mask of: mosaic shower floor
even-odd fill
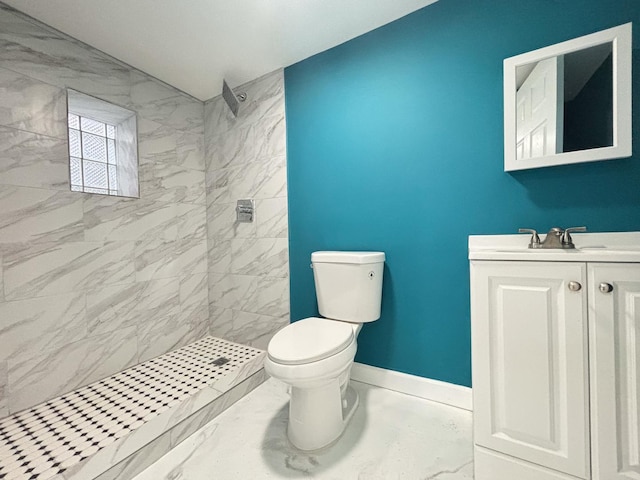
[[[110,377],[6,418],[0,421],[0,480],[41,480],[50,478],[79,463],[155,418],[163,412],[177,405],[200,390],[212,384],[261,354],[260,350],[207,336],[200,341],[140,364]]]
[[[284,385],[271,378],[137,476],[135,480],[275,479],[310,478],[333,480],[363,479],[370,480],[418,479],[423,480],[469,480],[473,479],[472,448],[472,416],[470,412],[357,382],[352,382],[360,397],[360,405],[345,433],[336,443],[318,452],[304,453],[293,448],[286,439],[287,409],[288,396]]]

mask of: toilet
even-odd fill
[[[350,252],[322,251],[312,253],[311,258],[318,306],[321,317],[311,317],[291,323],[275,334],[268,345],[265,369],[268,374],[290,386],[289,419],[287,433],[292,444],[303,451],[315,450],[327,446],[340,437],[358,405],[358,395],[349,384],[351,367],[357,350],[357,337],[364,323],[375,321],[380,317],[383,271],[385,256],[384,252]]]

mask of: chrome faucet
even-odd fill
[[[532,235],[528,248],[535,249],[575,249],[575,246],[569,232],[586,232],[587,228],[583,226],[581,227],[572,227],[565,229],[558,227],[551,228],[542,242],[536,230],[520,228],[518,233],[531,233]]]

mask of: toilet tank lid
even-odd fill
[[[380,263],[385,261],[385,252],[374,252],[370,251],[366,252],[354,251],[319,251],[312,253],[311,258],[312,263],[334,263],[357,264],[361,264]]]

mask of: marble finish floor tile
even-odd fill
[[[472,446],[472,416],[471,412],[356,382],[352,382],[360,397],[360,405],[342,437],[335,443],[321,450],[309,453],[299,451],[289,444],[286,435],[288,412],[288,398],[285,385],[271,378],[133,479],[145,480],[274,479],[314,478],[332,480],[364,479],[369,480],[413,479],[418,480],[469,480],[473,479]]]

